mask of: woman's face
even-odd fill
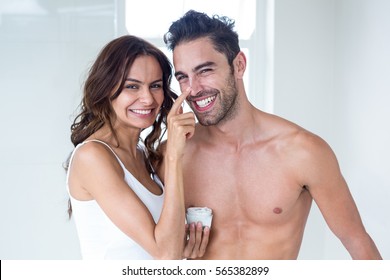
[[[152,56],[144,55],[137,57],[131,67],[122,90],[118,97],[112,101],[112,105],[117,118],[116,119],[116,127],[120,126],[129,127],[140,129],[146,128],[152,125],[158,115],[164,99],[163,84],[163,74],[160,66],[157,60]]]

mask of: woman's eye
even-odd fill
[[[124,88],[129,89],[138,89],[138,86],[133,84],[129,84],[124,86],[126,87]]]
[[[162,84],[154,84],[150,86],[152,87],[150,88],[154,89],[158,89],[162,88]]]

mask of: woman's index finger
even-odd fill
[[[180,114],[180,109],[187,96],[190,94],[192,88],[188,87],[175,101],[171,109],[171,111],[175,112],[176,114]]]

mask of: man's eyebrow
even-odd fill
[[[216,63],[211,61],[207,61],[207,62],[201,64],[197,66],[192,69],[193,72],[196,72],[205,67],[214,66],[216,65]],[[185,75],[184,72],[180,71],[176,71],[178,72],[175,72],[175,76],[181,75]]]
[[[214,66],[215,64],[215,62],[209,61],[206,62],[199,65],[194,68],[193,67],[193,72],[196,72],[201,69],[205,67]]]

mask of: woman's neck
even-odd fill
[[[89,137],[88,139],[97,139],[102,141],[106,143],[115,149],[119,149],[123,150],[133,157],[137,157],[137,146],[139,142],[141,129],[115,129],[115,135],[109,127],[105,125]]]

